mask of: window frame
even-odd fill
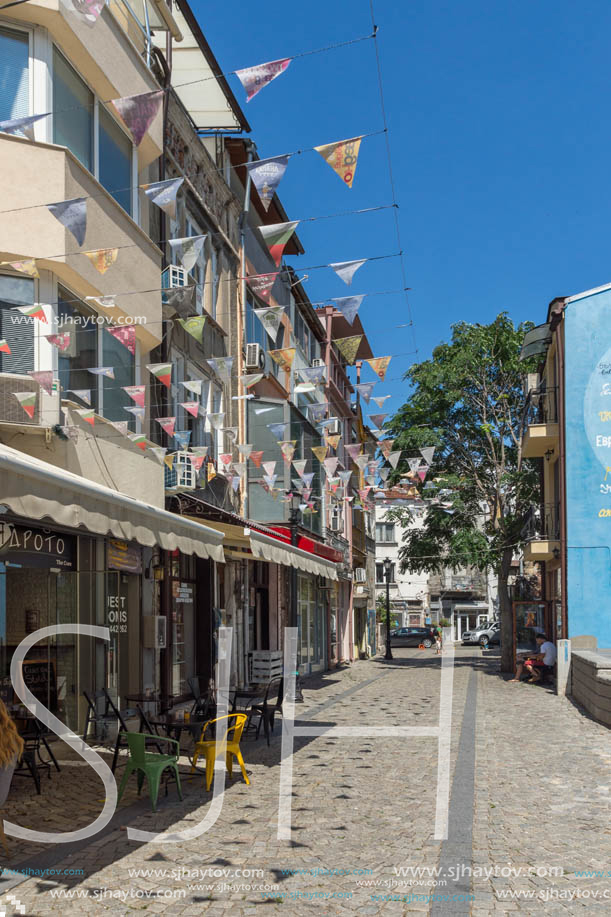
[[[35,65],[34,42],[34,29],[17,22],[10,21],[0,18],[0,30],[12,31],[26,35],[28,40],[28,102],[27,106],[28,110],[26,116],[32,115],[34,108],[35,95],[34,91],[35,83]]]

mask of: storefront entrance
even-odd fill
[[[300,671],[304,674],[324,670],[326,666],[324,609],[322,604],[317,603],[317,593],[316,582],[313,577],[298,575],[298,622],[300,638]]]
[[[536,634],[545,635],[549,624],[547,610],[547,603],[541,602],[513,602],[514,633],[514,654],[524,652],[537,651]]]

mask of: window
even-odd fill
[[[114,379],[101,377],[103,396],[103,416],[112,422],[123,421],[130,417],[129,423],[130,429],[143,429],[136,426],[134,417],[124,410],[125,407],[133,407],[136,403],[123,390],[123,386],[132,386],[135,382],[135,356],[119,341],[105,329],[99,332],[102,336],[102,365],[114,367]]]
[[[34,281],[28,278],[0,275],[0,339],[5,339],[11,351],[10,354],[0,352],[0,372],[27,374],[35,369],[34,358],[34,336],[38,319],[27,318],[20,313],[12,310],[19,305],[33,304],[35,300],[35,290]]]
[[[29,103],[29,37],[27,33],[2,27],[0,33],[0,120],[7,120],[27,116],[30,110]]]
[[[259,343],[265,352],[269,349],[278,349],[283,346],[284,336],[284,327],[280,325],[277,338],[275,343],[268,335],[261,322],[255,314],[254,310],[258,308],[263,308],[251,295],[247,295],[246,324],[246,343]],[[266,371],[271,373],[278,379],[280,369],[277,363],[266,355]]]
[[[93,153],[94,95],[72,67],[58,50],[54,47],[53,64],[54,69],[53,84],[53,135],[54,143],[67,147],[90,172],[94,171]]]
[[[376,542],[383,543],[395,543],[395,527],[393,523],[378,522],[376,525]]]
[[[125,211],[131,215],[132,211],[132,144],[130,140],[115,120],[103,106],[99,104],[99,181],[109,192]]]
[[[81,303],[69,292],[59,286],[57,311],[59,330],[69,332],[71,336],[69,349],[58,354],[58,375],[63,393],[68,392],[71,399],[84,407],[91,407],[97,411],[100,401],[98,394],[98,383],[101,378],[88,372],[99,365],[98,352],[98,326],[94,324],[85,324],[85,320],[95,314]],[[74,390],[90,390],[90,403],[74,394]],[[127,419],[126,414],[120,419]]]
[[[386,581],[385,572],[383,563],[376,563],[376,583],[385,583]],[[389,582],[394,585],[395,581],[395,564],[391,563],[390,572]]]
[[[193,280],[197,285],[196,296],[196,312],[202,314],[205,293],[206,253],[207,239],[202,250],[190,273]],[[200,236],[203,232],[200,227],[190,215],[186,216],[186,230],[185,235],[189,237]],[[172,250],[174,254],[174,246]]]

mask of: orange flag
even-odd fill
[[[373,358],[366,361],[379,378],[383,380],[385,377],[386,372],[392,356],[384,356],[386,357]]]
[[[320,146],[314,148],[332,168],[339,176],[346,185],[351,188],[353,183],[361,141],[363,134],[361,136],[332,143]]]

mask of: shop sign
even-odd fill
[[[109,539],[107,542],[107,562],[108,568],[138,574],[142,572],[142,559],[140,547],[121,540]]]
[[[127,634],[128,629],[127,606],[127,599],[125,596],[113,595],[107,595],[107,625],[110,632],[116,634]]]
[[[0,521],[0,561],[31,567],[56,568],[68,571],[76,567],[76,536],[56,532],[46,529],[41,529],[14,524],[6,521]]]
[[[189,583],[181,583],[177,581],[173,581],[172,586],[172,593],[174,600],[177,604],[181,603],[185,604],[189,604],[193,602],[193,586]]]

